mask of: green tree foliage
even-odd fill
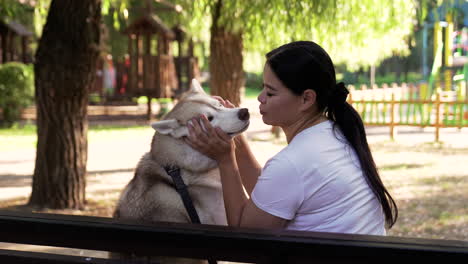
[[[36,35],[41,35],[43,25],[44,25],[50,3],[50,0],[2,0],[0,3],[0,19],[4,20],[8,22],[14,20],[23,24],[30,28],[34,28]]]
[[[245,54],[262,54],[274,47],[289,41],[303,39],[316,41],[328,51],[336,63],[348,64],[352,68],[374,64],[394,54],[404,55],[408,53],[408,35],[424,21],[431,9],[449,0],[383,0],[379,1],[369,0],[258,0],[243,1],[223,0],[183,0],[165,1],[150,1],[155,8],[154,12],[170,26],[180,23],[199,39],[209,43],[212,7],[219,1],[224,2],[219,22],[232,32],[242,32]],[[120,30],[144,11],[147,0],[103,0],[103,17],[108,29],[109,51],[121,57],[125,52],[125,36],[120,35]],[[51,0],[2,0],[0,4],[0,17],[27,17],[33,8],[35,31],[39,36]],[[170,5],[182,7],[182,13],[168,12],[162,9]]]
[[[296,0],[267,0],[237,1],[207,0],[193,1],[191,6],[187,5],[186,1],[179,0],[177,2],[188,9],[192,21],[189,25],[192,31],[207,32],[211,22],[209,17],[215,4],[219,1],[223,2],[219,23],[232,32],[242,33],[245,51],[257,53],[263,53],[277,46],[293,40],[312,40],[322,45],[330,54],[336,63],[344,63],[354,67],[376,64],[383,59],[396,53],[407,53],[408,49],[405,41],[412,30],[416,3],[412,1],[398,0],[384,0],[376,2],[375,0],[314,0],[310,1]]]
[[[445,1],[437,0],[413,0],[413,1],[415,8],[416,16],[415,27],[415,31],[419,30],[429,15],[432,10],[443,3]],[[450,0],[448,1],[452,1],[454,0]]]
[[[365,66],[376,65],[384,59],[396,54],[403,55],[409,55],[408,38],[412,33],[414,16],[415,16],[414,3],[403,0],[390,0],[374,1],[344,1],[338,1],[334,21],[325,22],[324,25],[313,29],[315,35],[315,39],[326,48],[336,63],[342,63],[347,65],[349,69],[356,69],[361,66]]]
[[[35,36],[41,36],[42,32],[43,25],[45,24],[46,18],[50,3],[50,0],[0,0],[0,20],[7,22],[15,21],[20,23],[33,32]],[[34,51],[37,45],[34,41],[31,45],[32,50]]]
[[[0,19],[8,22],[14,18],[16,20],[21,23],[26,24],[32,25],[32,18],[31,14],[33,14],[34,10],[34,6],[27,3],[21,3],[25,1],[11,0],[2,0],[0,3]]]
[[[3,112],[3,120],[0,121],[0,125],[6,127],[11,127],[14,123],[20,119],[22,109],[32,104],[34,99],[34,82],[32,65],[27,65],[15,62],[12,62],[0,65],[0,107]]]

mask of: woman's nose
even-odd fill
[[[265,103],[265,99],[264,90],[262,90],[262,92],[258,95],[257,99],[260,103],[264,104],[262,103]]]

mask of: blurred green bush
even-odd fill
[[[0,126],[5,127],[10,127],[21,118],[21,111],[26,107],[30,105],[34,102],[34,73],[32,64],[28,64],[28,65],[16,62],[11,62],[0,65],[0,109],[2,109],[2,114],[0,120]]]
[[[245,72],[247,73],[246,74],[245,87],[258,90],[260,91],[264,88],[262,86],[263,84],[263,77],[262,73]]]

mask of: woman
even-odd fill
[[[268,53],[263,75],[263,89],[258,99],[263,120],[265,124],[282,127],[289,145],[267,162],[263,170],[252,154],[244,137],[240,135],[233,140],[220,129],[212,127],[206,117],[192,120],[193,124],[189,129],[190,135],[187,139],[188,144],[217,161],[219,165],[228,224],[234,226],[265,228],[281,228],[322,232],[350,233],[386,235],[385,225],[390,228],[397,219],[397,206],[381,181],[366,139],[364,127],[360,116],[346,101],[348,92],[343,83],[336,84],[335,70],[331,58],[319,45],[305,40],[284,45]],[[233,107],[232,104],[219,98],[226,107]],[[207,130],[202,130],[200,122]]]

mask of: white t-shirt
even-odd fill
[[[324,232],[386,235],[383,210],[380,203],[366,182],[357,157],[354,151],[337,127],[334,131],[332,121],[325,121],[302,131],[293,138],[289,145],[266,163],[251,195],[251,199],[258,208],[278,217],[289,220],[286,229],[294,230]]]

